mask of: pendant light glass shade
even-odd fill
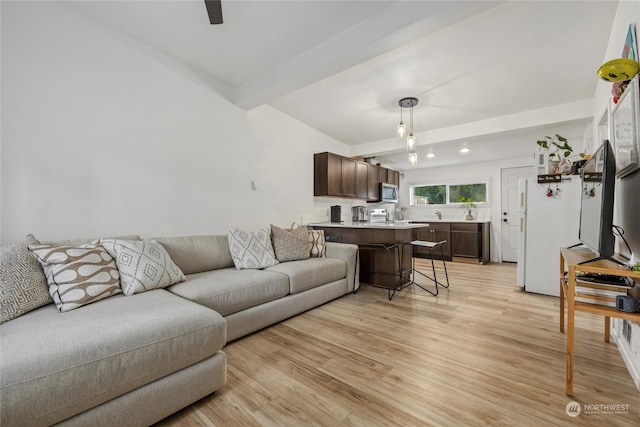
[[[415,148],[416,141],[415,137],[412,132],[407,138],[406,143],[407,141],[407,148],[409,151],[413,151]]]
[[[406,126],[402,121],[398,124],[397,129],[397,138],[400,139],[404,139],[404,138],[406,134]]]
[[[410,164],[412,165],[416,165],[418,160],[418,158],[417,154],[415,150],[412,150],[409,154],[408,159]]]

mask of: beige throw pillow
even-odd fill
[[[271,238],[276,259],[280,262],[292,261],[306,259],[310,257],[311,244],[308,238],[308,231],[306,227],[302,226],[296,229],[288,230],[271,225]]]
[[[172,260],[162,245],[156,241],[150,240],[130,240],[102,239],[101,243],[109,254],[115,259],[120,276],[122,290],[125,295],[131,295],[158,288],[163,288],[185,280],[185,276]]]
[[[96,301],[121,293],[119,275],[114,260],[97,241],[88,244],[73,246],[29,245],[29,249],[36,257],[42,266],[49,286],[49,292],[60,312],[65,312]]]

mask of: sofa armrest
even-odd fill
[[[333,242],[326,242],[326,256],[329,258],[343,259],[347,264],[347,273],[348,291],[351,292],[356,291],[359,287],[360,283],[359,282],[359,253],[358,246],[354,244],[339,243]]]

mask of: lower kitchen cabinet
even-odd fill
[[[443,254],[438,250],[434,251],[434,258],[440,259],[444,255],[444,260],[451,260],[450,244],[451,240],[450,233],[450,223],[427,223],[430,225],[424,228],[416,229],[414,233],[414,239],[419,240],[437,242],[444,241],[448,242],[442,246]],[[430,251],[428,248],[416,246],[414,249],[414,256],[421,257],[430,257]]]
[[[490,257],[490,223],[438,222],[428,222],[429,226],[424,228],[415,230],[414,239],[435,242],[446,240],[447,242],[443,247],[444,255],[444,259],[450,261],[463,260],[476,261],[483,264],[489,263]],[[414,247],[414,256],[426,258],[430,258],[430,252],[427,248]],[[442,257],[439,250],[434,252],[433,257],[439,259]]]

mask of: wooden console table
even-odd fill
[[[618,311],[616,308],[593,304],[579,302],[575,301],[576,293],[575,287],[576,271],[587,273],[597,273],[631,277],[640,282],[640,273],[636,273],[610,260],[601,260],[579,264],[595,257],[595,253],[585,248],[560,248],[560,331],[565,332],[565,300],[567,307],[566,393],[566,394],[573,397],[573,372],[575,328],[574,322],[575,312],[579,311],[604,316],[604,336],[605,342],[609,342],[610,336],[610,317],[626,319],[635,322],[640,322],[640,313],[630,313]],[[565,265],[569,271],[565,278]]]

